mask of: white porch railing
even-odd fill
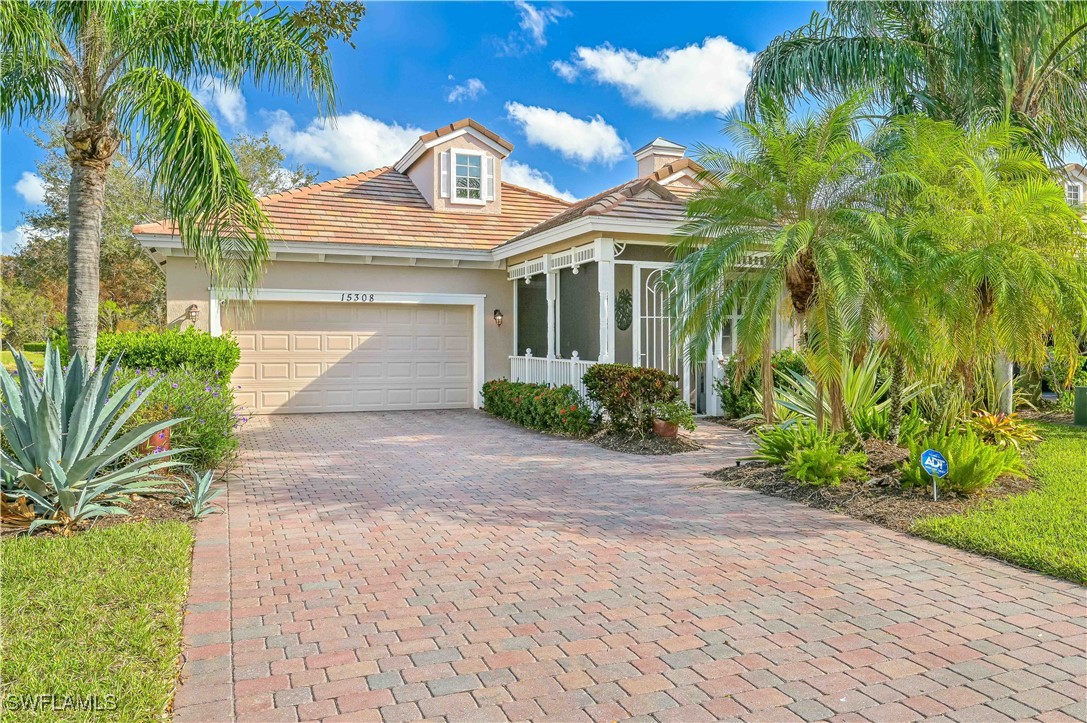
[[[554,386],[571,385],[583,396],[587,398],[587,391],[582,382],[582,378],[586,371],[597,362],[578,359],[566,359],[524,356],[510,356],[510,381],[550,384]]]

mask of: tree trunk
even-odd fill
[[[816,380],[815,418],[815,426],[821,433],[824,429],[825,423],[825,392],[823,382]]]
[[[890,403],[887,440],[892,444],[898,445],[903,415],[905,375],[905,364],[901,353],[892,352],[892,371],[890,393]]]
[[[761,367],[761,384],[762,402],[764,419],[767,424],[772,424],[776,422],[774,393],[774,378],[772,364],[772,340],[770,334],[766,333],[762,342]]]
[[[68,285],[67,306],[67,335],[70,355],[80,354],[91,368],[95,365],[99,294],[99,265],[101,241],[101,228],[105,197],[105,179],[109,161],[82,159],[73,159],[69,195]]]
[[[1014,388],[1014,373],[1013,364],[1003,352],[997,352],[994,360],[998,399],[998,411],[1005,414],[1011,414],[1014,410],[1013,406]]]

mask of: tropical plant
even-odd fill
[[[948,475],[935,481],[941,490],[957,494],[966,495],[985,489],[1001,476],[1024,477],[1022,460],[1018,449],[1012,445],[1003,447],[987,444],[983,438],[967,426],[950,432],[933,432],[910,444],[910,457],[902,471],[903,485],[930,485],[934,479],[921,466],[920,461],[922,453],[929,448],[938,451],[948,460]]]
[[[821,100],[860,91],[873,93],[873,98],[891,115],[917,113],[967,126],[981,120],[1005,118],[1026,130],[1029,144],[1056,160],[1067,147],[1087,152],[1087,96],[1083,92],[1083,68],[1087,60],[1087,4],[1062,0],[1027,0],[1007,3],[930,0],[903,3],[896,0],[831,0],[825,13],[815,12],[805,26],[777,37],[756,58],[747,92],[748,108],[754,108],[769,91],[794,99],[809,95]]]
[[[792,118],[782,100],[766,95],[753,118],[733,117],[726,129],[738,151],[701,149],[705,186],[688,201],[688,219],[675,245],[677,261],[669,274],[677,293],[672,295],[673,333],[677,339],[689,339],[695,359],[702,355],[737,306],[744,310],[735,331],[739,355],[746,368],[763,359],[762,392],[764,419],[773,420],[772,376],[769,372],[770,342],[783,296],[787,310],[804,332],[808,364],[820,398],[827,394],[833,430],[852,427],[843,401],[842,368],[858,340],[867,342],[868,333],[860,304],[874,267],[890,256],[881,233],[873,232],[870,191],[866,190],[874,159],[872,150],[861,139],[859,111],[863,99],[857,96],[805,118]],[[821,424],[823,404],[815,405]]]
[[[1021,420],[1017,413],[1008,414],[1000,413],[994,414],[984,410],[975,410],[969,421],[971,427],[985,442],[1002,447],[1011,446],[1019,448],[1022,442],[1041,441],[1033,426]]]
[[[153,189],[161,192],[163,209],[173,220],[183,244],[211,273],[214,285],[254,289],[268,255],[269,224],[212,118],[190,90],[213,76],[236,86],[244,77],[259,86],[312,97],[323,116],[334,107],[334,89],[327,43],[329,36],[349,40],[362,11],[360,3],[291,5],[184,0],[177,2],[0,2],[0,34],[4,39],[0,77],[0,122],[4,127],[51,119],[62,110],[66,115],[64,133],[71,169],[69,203],[68,336],[72,351],[94,364],[98,315],[101,227],[107,172],[118,150],[125,146],[138,167],[151,169]]]
[[[829,436],[817,437],[811,446],[796,448],[785,461],[785,472],[788,477],[813,486],[839,486],[842,481],[863,477],[868,459],[864,452],[852,451],[842,451],[840,441]]]
[[[756,429],[756,451],[751,458],[774,464],[784,464],[796,450],[812,447],[824,438],[830,438],[835,446],[841,447],[846,438],[840,434],[829,434],[821,430],[812,423],[803,421],[799,422],[788,422],[777,426],[769,425]]]
[[[16,375],[0,368],[0,421],[6,441],[0,456],[4,494],[11,499],[26,498],[32,503],[37,518],[29,527],[29,532],[43,525],[58,526],[63,534],[70,533],[73,525],[88,518],[128,513],[115,502],[123,494],[163,491],[155,487],[155,472],[180,464],[167,451],[131,457],[132,450],[155,433],[181,420],[172,419],[146,424],[124,432],[126,421],[138,411],[144,400],[138,397],[132,400],[135,381],[114,391],[112,382],[118,366],[107,359],[93,372],[78,354],[64,372],[58,352],[50,347],[46,353],[43,375],[40,381],[24,354],[15,353]]]
[[[190,515],[192,519],[199,519],[220,510],[210,503],[222,493],[222,489],[212,490],[212,485],[214,481],[214,470],[207,470],[202,472],[190,471],[191,484],[181,476],[178,480],[186,492],[176,498],[176,504],[188,508]]]
[[[740,419],[759,412],[762,407],[758,393],[761,377],[761,361],[741,375],[740,371],[741,365],[738,356],[732,354],[723,365],[722,376],[714,381],[715,388],[724,417]],[[792,349],[783,349],[773,353],[770,366],[774,375],[779,375],[793,371],[801,373],[807,370],[802,356]]]
[[[680,399],[653,406],[653,415],[655,418],[674,425],[688,431],[694,431],[696,428],[693,412],[689,404]]]
[[[644,437],[652,429],[653,411],[656,406],[679,399],[678,377],[667,372],[649,367],[638,367],[622,364],[595,364],[586,371],[582,380],[590,400],[607,413],[610,425],[618,433]]]

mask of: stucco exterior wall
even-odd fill
[[[494,309],[502,310],[507,320],[513,321],[513,284],[507,280],[505,271],[493,269],[450,268],[398,265],[318,263],[274,261],[269,264],[262,286],[268,289],[287,289],[454,294],[482,294],[486,295],[484,331],[485,348],[484,380],[509,376],[509,357],[513,352],[513,322],[497,327],[491,316]],[[210,296],[208,274],[190,260],[182,257],[170,257],[164,269],[167,277],[167,313],[170,320],[182,317],[190,304],[196,303],[201,312],[196,327],[209,331],[208,311]]]
[[[438,144],[424,152],[408,170],[407,174],[434,210],[469,213],[497,214],[501,212],[501,195],[502,159],[490,148],[470,136],[465,135]],[[495,157],[495,199],[484,204],[454,203],[451,198],[442,198],[439,186],[441,178],[440,165],[440,154],[447,150],[466,150],[482,152]],[[450,155],[450,171],[451,177],[455,172],[455,157]]]

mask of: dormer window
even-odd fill
[[[482,154],[462,152],[454,152],[455,162],[454,198],[460,201],[473,201],[482,202],[483,196],[483,176],[482,169],[483,161]]]
[[[1070,183],[1065,185],[1066,200],[1069,205],[1078,206],[1081,204],[1081,186],[1077,183]]]

